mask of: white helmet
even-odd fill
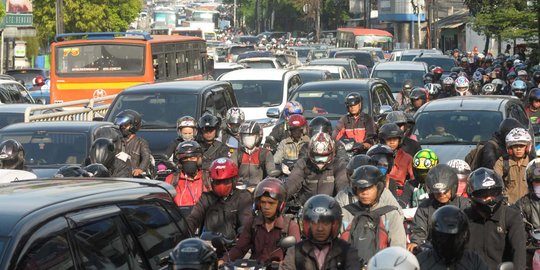
[[[453,159],[449,161],[448,160],[447,165],[451,167],[455,170],[458,175],[464,175],[466,178],[471,172],[471,168],[469,164],[465,161],[461,159]]]
[[[454,80],[453,78],[448,76],[449,77],[447,77],[443,80],[443,84],[446,85],[452,85],[454,84]]]
[[[367,267],[368,270],[419,270],[420,268],[419,263],[417,259],[412,253],[401,247],[393,246],[384,249],[376,253],[369,261]]]
[[[529,146],[531,143],[532,139],[530,134],[525,129],[521,128],[513,128],[507,135],[505,139],[506,145],[507,149],[508,148],[514,145],[524,145]]]
[[[466,77],[462,76],[459,76],[455,81],[455,87],[456,91],[460,93],[462,95],[469,90],[469,81]]]
[[[493,95],[495,91],[496,87],[493,83],[487,83],[482,87],[481,91],[483,95]]]

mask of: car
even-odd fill
[[[9,169],[0,169],[0,184],[4,184],[16,181],[24,180],[37,179],[37,177],[34,173],[27,171],[23,170]]]
[[[379,59],[379,61],[385,61],[387,57],[388,59],[390,56],[391,55],[385,53],[380,47],[361,47],[356,50],[358,50],[367,51],[371,53],[376,55]]]
[[[341,66],[345,68],[352,78],[361,78],[357,65],[358,65],[354,59],[346,58],[321,58],[323,59],[318,59],[310,61],[308,65],[309,66]]]
[[[314,81],[318,81],[333,80],[332,74],[329,71],[325,70],[315,70],[301,69],[297,69],[299,75],[303,83],[305,83]]]
[[[22,83],[27,89],[31,89],[34,85],[33,86],[34,79],[35,79],[39,76],[41,76],[43,80],[47,80],[50,78],[50,74],[48,69],[36,68],[25,68],[23,69],[16,69],[8,70],[4,73],[11,76],[16,80]]]
[[[308,58],[309,53],[310,53],[313,48],[304,46],[300,46],[296,47],[290,47],[287,49],[293,50],[297,52],[297,56],[300,62],[302,63],[306,63]]]
[[[423,55],[433,54],[438,55],[443,55],[442,51],[434,49],[430,50],[422,49],[409,49],[411,50],[406,50],[396,51],[392,52],[389,61],[411,61],[416,57],[422,54]]]
[[[414,86],[424,86],[423,77],[428,71],[428,65],[422,62],[402,61],[391,61],[389,62],[382,62],[375,65],[372,70],[370,77],[384,79],[389,85],[391,89],[392,93],[396,94],[400,92],[402,88],[403,84],[405,80],[412,80]]]
[[[273,53],[269,51],[250,51],[239,54],[236,59],[237,64],[240,60],[252,58],[273,57]]]
[[[282,111],[288,99],[288,94],[302,83],[301,79],[297,71],[292,71],[281,69],[245,69],[230,72],[223,75],[217,80],[222,81],[226,81],[231,84],[238,101],[238,105],[245,114],[247,120],[253,120],[259,122],[264,131],[264,138],[269,135],[276,123],[275,119],[269,119],[266,114],[267,109],[274,108]]]
[[[230,83],[217,81],[206,81],[179,81],[137,85],[126,89],[119,93],[113,101],[104,118],[105,121],[114,122],[116,115],[127,109],[131,109],[140,113],[142,117],[142,127],[136,134],[148,141],[151,152],[155,156],[163,155],[169,143],[177,137],[176,120],[183,116],[191,116],[198,120],[206,112],[224,118],[228,109],[232,107],[238,107],[235,95]]]
[[[0,106],[0,129],[11,124],[25,122],[25,111],[30,107],[35,107],[39,104],[5,104]],[[62,109],[45,109],[43,110],[35,110],[30,113],[30,115],[44,114],[49,113],[58,112]]]
[[[256,36],[252,36],[244,35],[242,36],[237,36],[233,38],[233,42],[235,43],[242,44],[248,44],[246,45],[253,44],[258,44],[260,39]]]
[[[372,55],[372,53],[368,51],[360,50],[346,50],[342,51],[339,51],[335,53],[334,57],[337,58],[350,58],[354,59],[357,64],[363,65],[366,66],[371,72],[371,70],[375,64],[379,62],[379,58],[375,55]]]
[[[450,74],[453,67],[457,67],[458,65],[454,58],[450,56],[444,55],[437,55],[430,54],[426,55],[422,55],[414,58],[412,61],[418,62],[422,62],[427,63],[428,67],[433,66],[438,66],[442,68],[443,70],[443,78],[444,78]]]
[[[251,45],[245,45],[233,44],[228,47],[227,51],[226,62],[236,62],[239,54],[252,51],[256,51],[255,46]]]
[[[19,142],[23,145],[25,152],[25,165],[31,169],[39,178],[48,177],[52,177],[61,166],[72,164],[82,164],[84,160],[88,157],[88,151],[95,138],[95,133],[97,129],[103,126],[112,126],[113,124],[109,122],[75,121],[60,121],[56,122],[40,122],[18,123],[12,124],[0,129],[0,142],[9,139],[13,139]]]
[[[223,74],[234,70],[240,69],[244,69],[246,67],[237,63],[230,63],[222,62],[224,63],[219,62],[221,63],[215,63],[213,69],[213,78],[217,78]]]
[[[31,95],[25,87],[20,83],[16,81],[10,80],[0,80],[0,104],[13,104],[28,103],[32,104],[36,102]]]
[[[303,105],[304,111],[304,116],[308,121],[318,116],[323,116],[329,119],[332,123],[334,127],[338,120],[348,112],[344,102],[347,95],[352,92],[357,92],[364,97],[364,102],[362,108],[363,112],[372,116],[376,121],[382,113],[383,114],[393,110],[397,108],[397,103],[393,97],[387,84],[384,80],[373,78],[369,79],[342,80],[336,81],[322,81],[306,83],[297,88],[291,95],[290,101],[296,101]],[[276,111],[270,111],[270,115],[276,115]]]
[[[180,241],[191,236],[182,215],[172,199],[176,194],[174,187],[161,181],[128,179],[78,178],[31,180],[14,182],[0,186],[0,218],[2,222],[0,229],[0,269],[159,269],[167,266],[168,255]]]
[[[350,79],[351,77],[350,75],[344,67],[340,66],[331,66],[317,65],[315,66],[304,66],[297,68],[298,71],[305,70],[321,70],[330,72],[331,75],[333,79],[337,80],[344,79]]]
[[[317,59],[328,58],[328,51],[325,49],[314,49],[310,50],[306,59],[306,63],[308,63],[312,61]]]
[[[253,58],[249,58],[243,59],[238,61],[238,65],[239,63],[247,68],[258,69],[267,69],[271,68],[275,69],[279,69],[283,68],[283,66],[279,60],[278,62],[278,59],[274,57],[257,57]]]
[[[523,126],[528,127],[532,135],[531,125],[520,100],[512,96],[493,96],[469,96],[455,97],[433,100],[420,107],[414,116],[416,122],[412,134],[423,148],[428,148],[432,150],[438,155],[440,163],[445,163],[452,159],[464,159],[467,154],[479,144],[488,141],[498,129],[500,123],[507,118],[516,118]]]

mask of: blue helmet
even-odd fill
[[[529,94],[529,102],[532,103],[532,101],[536,100],[540,100],[540,88],[535,88],[531,89],[531,90]]]
[[[287,118],[291,115],[296,114],[303,114],[303,107],[299,102],[295,101],[290,101],[286,103],[283,113],[285,117],[286,118]]]
[[[472,77],[474,81],[481,81],[483,78],[483,76],[481,72],[477,70],[476,73],[475,71]]]
[[[527,84],[523,81],[518,79],[514,81],[511,86],[512,91],[526,91],[527,89]]]

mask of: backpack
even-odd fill
[[[381,216],[392,211],[399,210],[396,206],[387,205],[372,211],[363,211],[357,203],[345,206],[345,209],[354,214],[354,218],[351,222],[346,231],[350,234],[348,241],[352,246],[357,248],[359,259],[365,263],[380,250],[388,247],[388,233],[383,222],[382,221]]]
[[[498,149],[499,147],[497,143],[491,140],[489,140],[485,142],[478,142],[478,143],[475,148],[474,148],[465,156],[464,161],[468,163],[471,168],[471,171],[473,171],[480,167],[480,162],[482,161],[482,157],[483,149],[486,143],[491,143]]]

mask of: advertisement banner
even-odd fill
[[[11,26],[16,27],[25,27],[32,26],[33,20],[32,9],[33,11],[31,0],[3,0],[4,5],[7,13],[0,24],[2,28]]]

